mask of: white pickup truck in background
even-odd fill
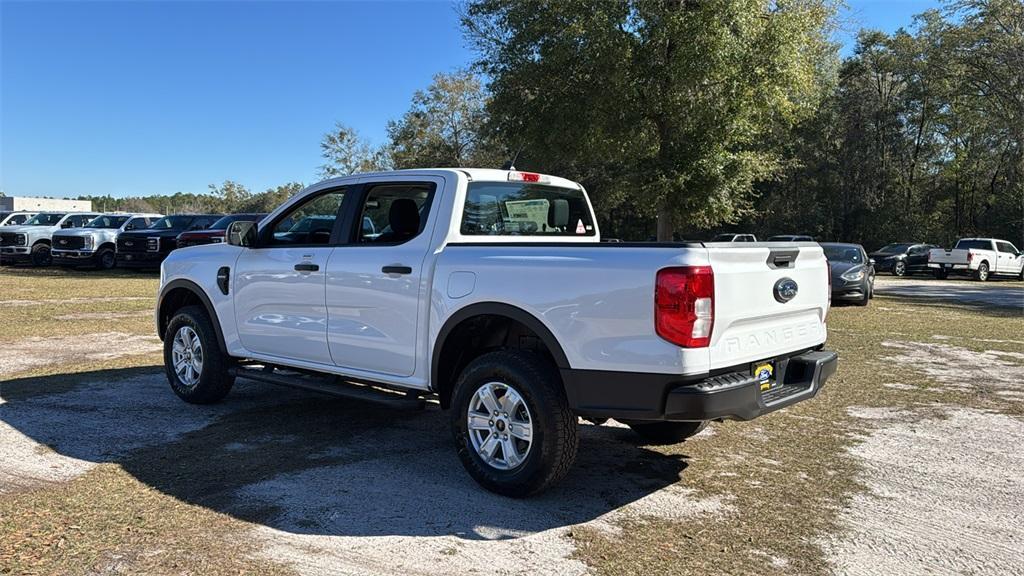
[[[700,431],[708,421],[728,418],[746,420],[813,397],[836,368],[837,355],[825,349],[830,270],[817,243],[603,243],[586,191],[576,182],[535,173],[477,169],[435,169],[357,175],[325,181],[303,190],[260,222],[235,222],[228,229],[226,243],[177,249],[163,262],[156,320],[171,389],[190,404],[220,401],[238,377],[416,409],[429,397],[449,412],[456,450],[465,468],[484,488],[519,498],[541,491],[565,475],[576,455],[578,418],[622,420],[650,441],[677,442]],[[292,223],[309,220],[316,224],[299,230]]]
[[[953,249],[932,249],[929,253],[928,266],[938,279],[946,279],[950,273],[972,275],[976,280],[987,281],[991,275],[1016,276],[1024,280],[1024,256],[1011,242],[990,238],[965,238],[959,240]]]

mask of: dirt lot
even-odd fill
[[[921,280],[884,280],[870,308],[838,307],[829,314],[830,346],[841,354],[840,370],[818,398],[752,422],[722,422],[677,447],[644,446],[622,425],[584,426],[578,464],[559,488],[529,501],[508,500],[482,491],[463,472],[451,448],[445,415],[435,408],[412,414],[241,382],[226,402],[209,408],[178,402],[166,385],[150,316],[157,281],[153,276],[0,269],[0,525],[0,574],[687,574],[700,573],[773,574],[1024,574],[1024,285],[1010,282],[980,283]],[[958,299],[960,289],[982,294]]]

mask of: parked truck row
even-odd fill
[[[158,268],[163,259],[175,248],[223,241],[228,223],[241,220],[255,221],[265,214],[246,214],[170,215],[139,213],[52,212],[0,214],[6,224],[0,227],[0,264],[30,264],[36,266],[58,265],[68,267],[88,266],[103,269],[116,267]]]

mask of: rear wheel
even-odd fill
[[[526,497],[543,491],[564,477],[574,461],[578,443],[576,417],[569,406],[559,377],[552,364],[537,354],[515,351],[498,351],[485,354],[471,362],[462,372],[455,387],[451,413],[451,424],[458,454],[465,468],[476,481],[490,491],[510,497]]]
[[[172,389],[183,401],[196,404],[208,404],[218,402],[228,394],[234,383],[234,378],[229,372],[230,358],[221,351],[212,323],[205,310],[199,306],[187,306],[178,311],[168,324],[164,337],[164,355],[165,371]]]
[[[944,269],[940,268],[935,270],[934,274],[937,279],[943,280],[947,278],[948,276],[948,271]]]
[[[974,276],[976,280],[983,282],[987,281],[989,277],[990,273],[989,266],[987,262],[981,262],[978,268],[975,272]]]
[[[31,253],[31,262],[33,266],[49,266],[52,262],[50,246],[46,244],[41,243],[33,246]]]
[[[652,444],[674,444],[679,443],[701,432],[708,425],[708,421],[682,422],[659,421],[655,422],[627,421],[625,423],[636,433]]]

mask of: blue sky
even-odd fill
[[[8,195],[76,196],[80,194],[138,195],[205,191],[208,184],[234,179],[258,191],[288,181],[315,182],[320,136],[337,121],[345,122],[376,143],[384,141],[386,121],[402,116],[414,91],[428,85],[433,73],[464,67],[473,57],[462,36],[454,6],[445,2],[29,2],[0,0],[0,188]],[[932,0],[849,0],[840,39],[847,54],[857,25],[891,31],[910,24],[911,16],[937,4]]]

